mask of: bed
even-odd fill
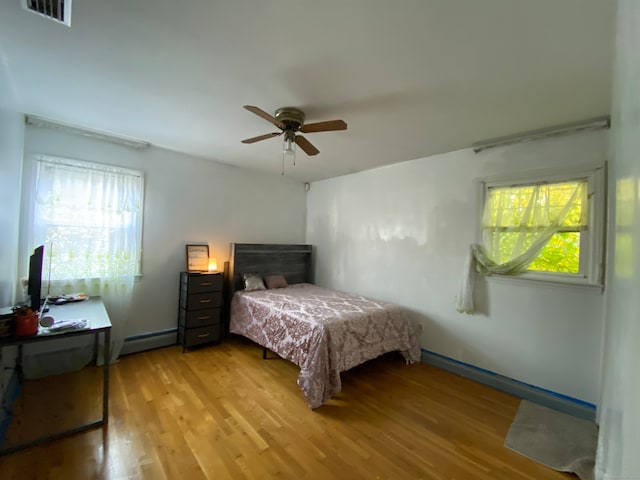
[[[299,366],[300,370],[297,382],[310,408],[316,409],[341,391],[340,373],[389,352],[399,351],[408,363],[419,362],[420,356],[416,329],[402,308],[394,304],[358,295],[322,288],[311,283],[312,249],[311,245],[237,244],[232,245],[229,275],[231,300],[230,305],[229,331],[247,338]],[[278,288],[260,288],[248,291],[244,289],[243,278],[250,274],[253,280],[260,277],[274,280]]]

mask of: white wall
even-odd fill
[[[143,170],[145,177],[145,200],[143,246],[143,276],[134,289],[133,321],[129,325],[127,336],[177,327],[179,272],[185,269],[185,243],[209,243],[212,256],[216,256],[220,270],[229,256],[230,242],[249,242],[300,243],[304,241],[305,227],[305,193],[303,184],[278,175],[270,176],[212,162],[157,148],[138,150],[53,130],[27,127],[25,138],[25,179],[30,175],[31,154],[41,153],[110,164]]]
[[[16,112],[0,109],[0,178],[2,187],[0,189],[0,245],[0,307],[10,307],[14,305],[15,295],[17,287],[17,256],[19,244],[19,218],[18,214],[21,188],[21,171],[24,134],[24,116]],[[4,399],[6,390],[13,371],[17,349],[13,347],[6,347],[0,350],[0,411],[0,423],[4,417]]]
[[[471,316],[456,313],[455,304],[465,256],[470,244],[477,241],[476,220],[480,210],[474,178],[560,166],[601,163],[606,160],[607,132],[600,131],[555,138],[484,151],[479,154],[463,150],[407,162],[312,184],[307,201],[307,242],[316,245],[316,283],[329,287],[369,295],[396,302],[411,310],[424,326],[421,343],[424,349],[543,388],[595,404],[599,399],[603,298],[599,289],[534,285],[520,281],[479,280],[477,290],[481,314]]]
[[[24,139],[24,116],[18,113],[0,109],[0,176],[2,187],[0,191],[0,232],[3,232],[0,236],[0,307],[12,306],[17,285],[17,262],[19,222],[18,212],[20,201],[23,145]]]
[[[640,361],[640,164],[638,158],[640,147],[640,94],[638,87],[640,80],[640,61],[637,54],[640,49],[640,4],[635,0],[620,0],[618,4],[618,31],[614,86],[612,151],[613,157],[610,180],[612,204],[609,237],[610,253],[606,316],[604,370],[600,422],[600,431],[596,469],[597,479],[640,479],[640,383],[637,378]]]

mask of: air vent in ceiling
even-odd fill
[[[21,0],[22,7],[26,10],[38,14],[56,22],[61,23],[70,27],[71,21],[71,6],[72,0]]]

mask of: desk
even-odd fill
[[[48,341],[56,339],[85,335],[95,335],[96,351],[100,340],[100,333],[104,332],[103,398],[102,405],[102,419],[88,423],[53,434],[46,435],[28,442],[3,448],[0,444],[0,455],[17,451],[65,436],[73,434],[104,425],[108,424],[108,398],[109,384],[110,342],[111,323],[103,303],[100,297],[93,297],[85,301],[68,303],[63,305],[49,305],[50,310],[45,314],[52,316],[56,319],[87,319],[90,327],[80,330],[69,330],[56,333],[51,333],[44,335],[40,334],[30,337],[16,337],[0,338],[0,349],[6,346],[18,346],[18,356],[16,364],[16,371],[19,382],[22,382],[22,349],[24,345]]]

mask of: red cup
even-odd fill
[[[15,336],[33,336],[37,334],[38,330],[38,313],[27,315],[16,315]]]

